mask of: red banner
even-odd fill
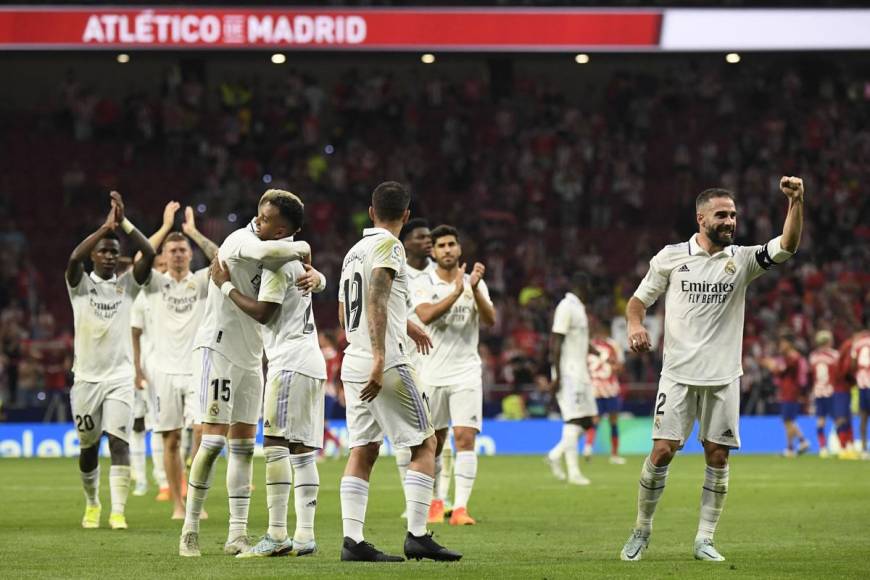
[[[88,7],[35,9],[24,6],[0,8],[0,47],[22,49],[81,48],[244,48],[370,50],[393,50],[564,51],[580,49],[658,48],[662,16],[660,11],[639,11],[512,9],[390,9],[328,10],[306,9],[182,9],[157,7],[150,9],[93,9]]]

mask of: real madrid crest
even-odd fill
[[[216,402],[211,405],[210,410],[210,415],[217,417],[219,413],[219,406]]]
[[[725,272],[732,275],[736,273],[737,269],[735,262],[730,259],[726,262],[725,267]]]

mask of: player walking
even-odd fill
[[[588,366],[596,401],[599,418],[607,417],[609,422],[611,439],[611,454],[609,460],[611,464],[622,465],[627,461],[619,455],[619,438],[618,419],[621,405],[619,375],[624,363],[624,354],[621,347],[608,334],[607,328],[599,322],[594,325],[593,337],[591,341],[592,351],[588,356]],[[597,428],[600,424],[600,420],[596,420],[593,426],[587,431],[584,449],[584,456],[588,458],[591,454],[591,448],[594,443]]]
[[[588,276],[576,272],[571,278],[571,289],[556,307],[550,341],[551,391],[556,396],[564,423],[560,441],[549,451],[547,459],[555,477],[561,480],[567,479],[560,463],[564,456],[568,469],[567,480],[571,485],[589,485],[590,481],[581,473],[578,462],[578,444],[583,430],[591,428],[598,412],[590,377],[587,358],[590,352],[588,320],[584,303],[588,296],[590,288]]]
[[[690,434],[696,419],[700,422],[699,437],[703,445],[707,464],[701,498],[701,516],[694,544],[695,559],[714,561],[725,560],[713,545],[713,536],[724,505],[729,480],[728,459],[730,449],[739,447],[739,384],[746,287],[750,282],[775,265],[788,259],[798,250],[803,219],[803,181],[795,177],[782,177],[779,187],[789,200],[782,235],[762,245],[746,247],[733,245],[737,221],[737,212],[733,194],[725,189],[707,189],[696,198],[696,220],[700,230],[687,242],[666,246],[650,262],[650,269],[628,304],[626,313],[630,346],[636,353],[650,350],[650,337],[643,326],[645,312],[662,294],[666,294],[664,364],[654,409],[653,450],[643,465],[638,491],[638,509],[635,527],[620,553],[623,560],[639,561],[648,546],[654,512],[665,487],[670,462]]]
[[[833,334],[827,330],[821,330],[816,333],[815,337],[816,349],[810,353],[809,363],[812,380],[817,422],[817,434],[820,457],[828,457],[829,453],[827,445],[826,426],[827,417],[834,419],[832,396],[834,392],[834,386],[838,378],[839,354],[833,347]]]
[[[72,410],[81,447],[79,463],[87,507],[81,525],[85,528],[99,528],[101,507],[99,497],[99,443],[103,431],[108,435],[111,459],[110,488],[112,507],[109,522],[112,529],[127,529],[124,512],[130,484],[129,436],[132,429],[133,369],[130,334],[130,314],[132,305],[142,286],[148,279],[155,253],[143,234],[125,218],[123,201],[119,192],[111,191],[111,208],[103,225],[79,244],[70,255],[65,276],[74,316],[74,383],[70,394]],[[142,255],[131,270],[117,276],[115,272],[120,254],[120,243],[114,231],[119,225]],[[93,261],[93,271],[86,275],[82,264],[89,258]]]

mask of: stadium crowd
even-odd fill
[[[124,191],[131,212],[141,224],[158,224],[162,204],[172,197],[194,206],[204,233],[218,241],[248,218],[252,202],[269,186],[299,192],[306,204],[307,223],[302,237],[311,242],[318,268],[335,282],[343,255],[366,224],[368,200],[373,185],[386,178],[408,183],[415,195],[412,214],[458,227],[467,260],[486,263],[486,280],[500,314],[495,327],[482,332],[481,351],[492,411],[503,394],[521,392],[531,413],[546,414],[547,342],[554,304],[562,297],[569,273],[582,269],[595,280],[588,311],[624,345],[623,310],[655,251],[663,244],[686,240],[694,230],[694,198],[704,187],[721,186],[737,192],[739,243],[765,242],[778,232],[786,205],[776,185],[780,175],[801,175],[806,183],[807,221],[799,257],[758,281],[749,293],[744,348],[744,413],[775,413],[776,387],[762,359],[776,354],[776,337],[787,332],[806,356],[818,329],[832,330],[836,346],[868,322],[870,311],[870,219],[861,184],[870,180],[870,85],[857,66],[831,60],[797,64],[762,58],[735,66],[686,66],[689,56],[676,68],[663,63],[643,70],[612,68],[594,93],[573,94],[544,74],[515,74],[507,89],[481,76],[439,73],[436,66],[419,73],[392,73],[373,68],[351,69],[329,81],[289,67],[278,76],[205,79],[199,69],[169,63],[158,89],[129,88],[120,99],[69,74],[50,102],[36,102],[31,110],[1,109],[0,201],[0,394],[5,408],[47,405],[71,384],[71,316],[60,275],[75,241],[99,220],[108,188]],[[639,411],[650,409],[660,362],[655,354],[628,354],[623,380]],[[321,328],[336,328],[334,291],[318,297],[315,307]],[[661,340],[661,306],[650,318],[651,332]],[[35,187],[42,203],[32,204]]]

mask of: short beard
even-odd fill
[[[725,247],[729,246],[733,244],[733,232],[732,235],[732,239],[728,240],[720,236],[719,232],[714,228],[708,228],[705,233],[712,243],[717,246]]]

